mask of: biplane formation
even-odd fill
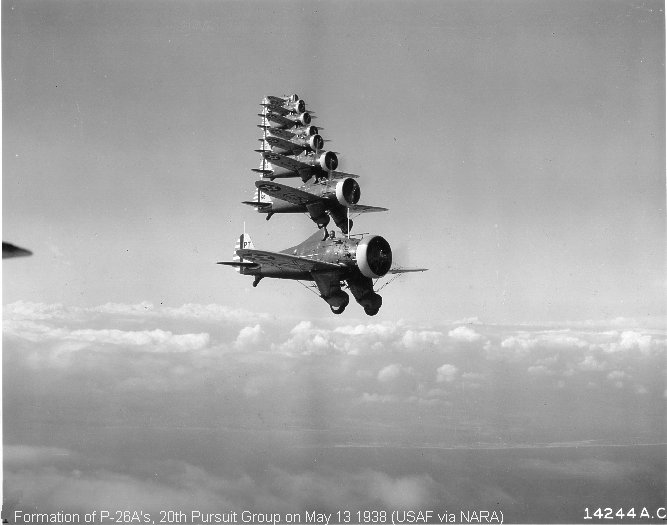
[[[276,278],[312,282],[317,294],[327,303],[334,314],[341,314],[349,303],[349,295],[344,288],[350,291],[367,315],[377,315],[382,305],[382,298],[375,289],[376,282],[385,276],[426,270],[422,268],[401,268],[392,266],[392,249],[383,236],[366,234],[351,234],[353,223],[351,216],[374,212],[386,212],[387,208],[360,204],[361,190],[357,175],[339,171],[337,153],[324,149],[325,142],[316,126],[312,125],[312,111],[307,111],[305,101],[294,94],[286,96],[267,96],[261,101],[260,130],[260,166],[251,170],[258,174],[253,200],[242,202],[265,215],[268,221],[274,214],[299,213],[308,215],[318,228],[316,232],[298,245],[276,252],[256,249],[249,235],[244,231],[237,240],[232,261],[222,261],[217,264],[233,266],[241,274],[254,276],[254,288],[264,278]],[[299,187],[282,183],[283,178],[297,180]],[[331,221],[342,231],[339,236],[330,225]]]

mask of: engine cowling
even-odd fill
[[[315,151],[319,151],[323,149],[324,145],[324,141],[322,137],[318,134],[316,134],[311,136],[308,140],[308,144],[311,150]]]
[[[392,252],[389,244],[382,236],[370,236],[362,239],[357,246],[356,253],[356,258],[359,269],[363,275],[372,279],[381,277],[387,274],[392,265]]]
[[[319,132],[318,128],[315,126],[308,126],[307,128],[306,126],[304,133],[308,136],[312,136],[318,134]]]
[[[297,121],[303,126],[307,126],[309,125],[311,121],[311,117],[309,113],[308,112],[304,112],[300,114],[299,114],[297,118]]]
[[[347,178],[336,183],[336,198],[340,204],[346,207],[357,204],[360,198],[360,185],[352,178]]]
[[[292,107],[295,112],[300,113],[304,113],[305,111],[305,102],[301,99],[300,99],[293,103]]]
[[[332,171],[337,169],[338,165],[338,160],[336,155],[334,152],[326,151],[322,151],[319,155],[317,162],[324,171]]]

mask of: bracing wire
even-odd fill
[[[376,292],[378,292],[380,291],[395,280],[399,278],[404,274],[395,274],[392,278],[383,284]],[[377,282],[379,279],[375,281]]]
[[[317,296],[320,297],[320,294],[313,289],[315,288],[311,285],[308,285],[304,283],[301,281],[297,280],[296,282],[297,282],[303,286],[305,288],[313,293]]]

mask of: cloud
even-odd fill
[[[241,329],[237,338],[233,345],[239,348],[244,348],[254,346],[261,342],[263,338],[264,333],[260,325],[258,324],[251,326],[247,326]]]
[[[340,506],[348,500],[362,506],[438,502],[452,487],[417,470],[408,471],[391,455],[402,447],[455,449],[481,443],[515,446],[546,439],[565,441],[597,434],[621,442],[634,439],[638,429],[647,440],[659,440],[659,425],[648,424],[638,405],[655,408],[664,404],[663,355],[665,335],[656,330],[601,330],[597,327],[549,330],[542,327],[483,325],[449,327],[386,323],[346,324],[345,319],[307,320],[289,325],[257,317],[237,324],[219,309],[191,305],[169,311],[145,303],[69,309],[61,305],[16,304],[5,310],[3,354],[6,446],[6,475],[11,485],[24,491],[21,502],[80,505],[73,494],[84,494],[96,505],[144,500],[157,507],[168,500],[188,504],[187,494],[219,513],[219,501],[232,508],[262,503],[293,511],[295,506]],[[380,446],[394,451],[375,464],[367,454],[337,456],[338,447],[353,442],[365,447]],[[599,413],[611,423],[599,429]],[[494,494],[494,487],[478,488],[480,492]],[[462,486],[454,495],[470,494]]]
[[[420,349],[426,346],[438,345],[441,341],[443,337],[442,333],[438,331],[426,330],[415,330],[409,329],[404,332],[401,341],[402,345],[406,348],[412,350]]]
[[[605,366],[602,362],[600,362],[594,355],[590,354],[584,357],[582,361],[578,365],[578,369],[585,371],[599,371],[604,370]]]
[[[383,368],[379,371],[377,377],[378,381],[383,382],[388,382],[393,380],[399,377],[402,371],[402,366],[399,364],[390,364]]]
[[[505,338],[501,343],[501,347],[514,350],[524,351],[539,347],[564,348],[586,348],[590,344],[576,336],[571,334],[569,330],[563,331],[550,331],[533,333],[531,332],[523,331]]]
[[[449,364],[444,364],[437,368],[436,375],[436,381],[439,383],[450,383],[454,381],[458,373],[458,369],[456,366]]]
[[[172,332],[159,329],[150,330],[128,331],[116,329],[71,329],[64,327],[53,327],[31,321],[7,321],[4,333],[33,342],[52,340],[66,341],[76,343],[87,343],[79,346],[70,345],[70,349],[80,349],[88,347],[98,349],[103,345],[110,345],[138,347],[145,351],[189,351],[204,348],[209,342],[209,334],[205,333],[185,334],[173,334]]]
[[[552,373],[546,366],[542,365],[534,365],[528,367],[527,371],[529,375],[540,376],[542,376],[551,375]]]
[[[607,374],[607,379],[613,383],[617,388],[623,388],[625,383],[630,377],[628,373],[624,371],[620,370],[613,370]]]
[[[449,337],[462,342],[473,342],[481,340],[482,336],[469,327],[464,326],[460,326],[448,332]]]
[[[133,304],[111,303],[88,307],[66,306],[60,303],[48,304],[25,301],[17,301],[3,307],[4,315],[13,319],[51,320],[55,319],[68,320],[89,320],[94,315],[112,316],[116,319],[124,318],[197,320],[207,322],[223,322],[246,323],[250,320],[260,321],[269,319],[268,314],[257,314],[242,309],[216,304],[205,305],[189,303],[176,307],[157,305],[147,301]]]
[[[637,349],[646,352],[650,349],[652,339],[650,335],[646,335],[633,331],[624,331],[621,335],[621,339],[619,344],[622,349]]]
[[[301,321],[291,329],[289,338],[283,343],[273,345],[276,349],[291,355],[322,355],[341,352],[342,349],[335,341],[330,330],[318,328],[310,321]]]
[[[376,403],[393,403],[399,401],[399,397],[395,395],[389,394],[384,394],[372,393],[364,392],[361,398],[363,402]]]

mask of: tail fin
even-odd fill
[[[256,189],[253,200],[258,203],[261,204],[270,204],[273,202],[271,197],[258,189]]]
[[[268,161],[262,157],[258,168],[250,169],[254,172],[259,173],[261,178],[268,176],[274,172],[274,168],[272,164]]]
[[[273,151],[271,147],[267,141],[263,138],[260,139],[261,145],[260,149],[255,150],[256,152],[261,153],[267,152],[271,152]]]
[[[254,245],[251,239],[249,234],[244,231],[236,241],[235,247],[232,259],[235,262],[241,263],[244,262],[243,258],[237,254],[237,250],[244,249],[254,249]],[[236,271],[242,274],[246,273],[245,272],[245,268],[242,266],[236,266]]]
[[[243,201],[242,203],[253,207],[259,212],[270,213],[272,208],[272,198],[268,195],[256,188],[252,201]]]

